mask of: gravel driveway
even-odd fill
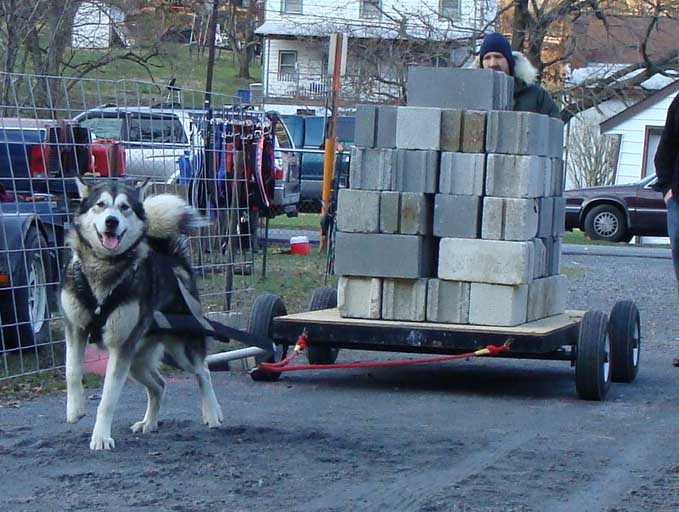
[[[194,381],[183,377],[172,379],[168,387],[159,434],[135,435],[126,428],[144,414],[145,394],[139,385],[128,383],[113,425],[117,448],[114,452],[94,453],[87,448],[97,402],[94,395],[88,402],[88,415],[77,425],[65,424],[65,395],[46,396],[0,412],[0,510],[339,511],[679,511],[679,372],[670,362],[679,349],[678,299],[670,259],[566,255],[562,266],[570,281],[569,308],[610,310],[617,299],[633,298],[641,310],[643,345],[640,374],[634,384],[613,384],[605,403],[584,402],[576,398],[573,369],[561,362],[478,359],[425,366],[373,370],[363,369],[287,374],[277,383],[254,383],[245,373],[215,374],[216,388],[226,416],[224,427],[210,431],[199,423],[198,393]],[[399,357],[395,354],[344,352],[339,361]]]

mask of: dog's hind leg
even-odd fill
[[[193,339],[183,342],[174,337],[169,337],[164,340],[165,347],[167,351],[180,368],[195,375],[201,392],[202,410],[202,416],[203,422],[211,428],[219,426],[223,420],[223,414],[220,406],[217,400],[211,380],[210,372],[205,361],[205,339]]]
[[[136,422],[131,426],[131,430],[136,433],[141,430],[144,433],[156,431],[158,426],[158,414],[166,385],[165,380],[160,373],[158,369],[159,362],[163,349],[162,345],[156,345],[151,348],[144,350],[136,355],[131,367],[131,376],[145,387],[147,395],[147,408],[143,420]]]
[[[119,347],[109,349],[109,358],[107,364],[105,377],[101,400],[97,410],[97,415],[90,443],[90,449],[94,450],[111,449],[115,448],[115,442],[111,435],[111,427],[113,414],[130,369],[131,363],[130,357],[123,353]]]
[[[85,404],[82,367],[84,360],[84,356],[86,345],[86,341],[84,333],[66,321],[65,326],[66,348],[66,372],[67,394],[67,422],[72,423],[76,422],[85,415]]]

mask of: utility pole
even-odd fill
[[[330,205],[331,183],[334,176],[336,153],[336,121],[339,105],[340,78],[342,70],[343,51],[346,47],[345,37],[342,33],[338,32],[334,35],[334,48],[331,42],[331,51],[334,49],[333,68],[331,95],[331,115],[328,124],[324,148],[323,182],[322,189],[322,209],[321,214],[323,218],[327,213]],[[322,230],[320,240],[320,251],[324,253],[327,249],[327,233]]]

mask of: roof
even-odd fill
[[[643,111],[661,101],[670,95],[679,91],[679,79],[678,79],[647,97],[608,119],[600,124],[600,132],[605,133],[609,131]]]
[[[302,21],[298,19],[292,20],[272,20],[266,21],[255,30],[256,34],[263,35],[273,35],[293,37],[326,37],[336,32],[340,31],[346,34],[351,38],[368,39],[395,39],[406,38],[399,31],[394,23],[381,23],[373,19],[370,25],[360,22],[353,23],[342,19],[333,20],[332,18],[319,20],[314,19],[312,23]],[[461,37],[459,33],[442,27],[438,30],[412,23],[406,28],[407,36],[441,41],[452,40]]]

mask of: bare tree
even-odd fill
[[[259,39],[255,32],[258,25],[263,18],[264,10],[264,2],[261,0],[249,0],[247,3],[243,1],[243,7],[239,7],[237,2],[228,2],[225,28],[225,32],[231,48],[237,60],[239,69],[239,78],[250,79],[249,69],[255,53],[255,49],[259,42]]]
[[[568,173],[570,182],[577,188],[610,185],[615,182],[615,174],[620,144],[620,137],[600,135],[597,124],[581,122],[576,129],[572,130],[569,140]]]

